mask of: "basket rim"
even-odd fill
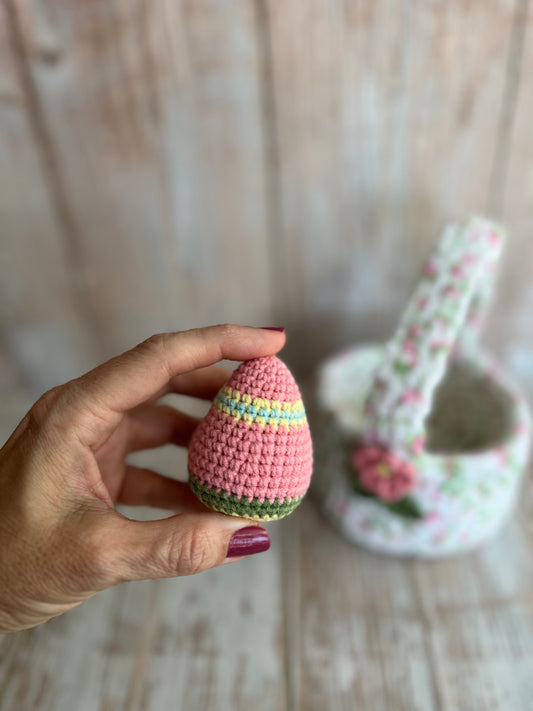
[[[480,347],[475,353],[459,354],[454,362],[466,363],[472,370],[490,378],[492,386],[508,397],[510,424],[508,433],[493,445],[471,451],[447,453],[425,450],[419,455],[425,459],[448,461],[458,459],[471,462],[500,451],[502,447],[507,447],[526,436],[530,437],[532,420],[527,400],[510,375],[493,356]],[[386,343],[365,342],[341,350],[322,361],[318,370],[318,406],[333,416],[338,427],[347,434],[358,435],[361,431],[352,427],[348,427],[338,417],[339,405],[345,405],[347,401],[334,403],[331,398],[331,392],[326,392],[326,381],[331,370],[350,364],[352,368],[357,361],[372,358],[379,364]],[[363,405],[365,398],[359,404]]]

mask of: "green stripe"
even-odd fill
[[[289,514],[298,506],[304,495],[295,498],[282,501],[276,499],[273,503],[266,499],[262,502],[256,497],[250,502],[246,496],[240,498],[235,494],[227,495],[224,491],[216,492],[215,488],[210,489],[191,476],[189,477],[189,485],[197,497],[208,507],[227,514],[259,519],[280,518]]]

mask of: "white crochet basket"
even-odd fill
[[[368,345],[349,349],[327,360],[320,369],[318,395],[326,421],[323,427],[315,489],[327,518],[347,539],[376,551],[395,555],[431,558],[472,550],[494,536],[512,510],[529,453],[531,426],[529,411],[523,396],[477,342],[504,240],[502,229],[484,219],[472,218],[466,224],[447,227],[432,257],[425,263],[423,276],[392,340],[387,345]]]

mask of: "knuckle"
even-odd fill
[[[237,327],[233,324],[228,323],[224,323],[217,327],[219,330],[221,339],[226,340],[230,340],[234,338],[237,334]]]
[[[146,348],[150,350],[161,351],[167,345],[169,337],[169,333],[158,333],[152,335],[140,344],[140,348]]]
[[[79,541],[70,559],[70,566],[75,569],[74,571],[80,579],[88,578],[104,586],[110,583],[114,567],[114,558],[112,554],[112,549],[105,541],[98,527],[93,530],[85,530],[81,544]]]
[[[50,533],[47,539],[43,560],[40,564],[43,568],[52,565],[54,572],[54,580],[67,590],[76,590],[91,589],[95,586],[99,589],[103,587],[102,582],[105,577],[103,568],[101,546],[93,531],[76,515],[72,520],[66,519]]]
[[[160,363],[162,368],[168,371],[168,356],[171,344],[171,340],[172,334],[168,333],[158,333],[151,336],[139,344],[135,350],[149,356],[149,358]]]
[[[100,542],[93,537],[86,537],[82,545],[79,557],[84,569],[88,571],[93,575],[99,575],[103,570],[103,549]]]
[[[196,525],[189,528],[178,537],[171,540],[168,552],[169,557],[168,561],[170,569],[175,571],[179,575],[193,575],[213,566],[216,562],[213,555],[213,549],[211,533],[208,527],[200,525]]]
[[[56,386],[43,394],[32,406],[28,414],[30,423],[39,426],[45,422],[56,407],[62,396],[63,392],[63,386]]]

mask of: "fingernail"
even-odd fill
[[[279,332],[284,332],[286,328],[282,327],[259,327],[263,330],[269,330]]]
[[[229,543],[227,554],[227,558],[245,556],[267,551],[270,547],[270,538],[268,532],[263,528],[256,526],[249,526],[236,531],[232,536]]]

